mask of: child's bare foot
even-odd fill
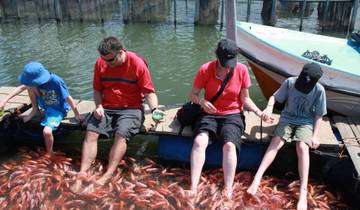
[[[255,180],[254,179],[252,183],[247,190],[247,193],[252,194],[250,195],[255,195],[257,191],[260,184],[261,183]]]
[[[76,174],[76,179],[74,184],[70,187],[70,190],[75,193],[79,193],[81,189],[82,185],[82,181],[86,179],[87,175],[87,173],[85,172],[77,172],[79,173],[74,173],[75,176]]]
[[[301,187],[300,189],[300,193],[299,200],[297,204],[297,210],[307,210],[307,189]]]
[[[224,195],[226,199],[230,201],[231,199],[232,201],[232,188],[225,188],[223,192]]]

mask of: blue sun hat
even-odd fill
[[[22,73],[19,77],[18,80],[19,80],[21,84],[28,86],[38,86],[44,84],[50,80],[50,76],[51,77],[49,72],[41,63],[37,62],[31,62],[25,65]]]

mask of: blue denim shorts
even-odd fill
[[[60,111],[56,110],[52,108],[47,108],[44,112],[45,115],[42,121],[41,120],[41,125],[45,127],[45,126],[49,127],[53,130],[56,130],[60,124],[63,118],[64,118],[64,114]]]

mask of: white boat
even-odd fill
[[[265,97],[269,98],[276,90],[285,79],[291,76],[297,76],[301,71],[304,64],[310,62],[317,62],[322,67],[324,74],[320,81],[326,90],[327,100],[327,105],[329,112],[340,114],[347,116],[360,116],[360,46],[349,45],[348,40],[344,39],[301,32],[256,24],[236,21],[237,37],[237,42],[241,50],[241,54],[246,58],[254,74]],[[303,56],[306,51],[311,52],[317,51],[323,59],[327,57],[328,64],[317,61]]]

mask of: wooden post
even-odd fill
[[[2,2],[0,0],[0,19],[1,21],[5,18],[4,7]]]
[[[304,14],[305,12],[306,4],[306,0],[303,0],[301,10],[300,22],[299,31],[302,31],[303,21]]]
[[[196,13],[198,12],[198,15],[195,16],[195,21],[194,19],[195,24],[209,25],[217,23],[218,19],[219,11],[219,4],[218,0],[198,0],[199,5],[197,8],[198,11],[195,12]]]
[[[130,16],[129,13],[129,1],[132,1],[130,0],[123,0],[122,10],[123,16],[123,21],[126,25],[129,21]]]
[[[247,0],[247,12],[246,21],[249,22],[251,9],[251,0]]]
[[[351,18],[350,16],[351,20],[350,18],[349,29],[351,33],[354,29],[356,19],[359,6],[359,0],[354,0],[352,11]]]
[[[277,0],[272,0],[271,14],[270,21],[272,24],[273,25],[277,24],[276,23],[276,6]]]
[[[275,13],[276,5],[276,1],[278,0],[264,0],[263,3],[263,5],[261,13],[261,17],[264,24],[267,25],[274,26],[276,23],[276,11]]]
[[[99,0],[98,4],[99,3],[100,18],[102,25],[104,22],[104,16],[103,12],[104,14],[103,10],[104,4],[103,0]]]
[[[223,27],[224,15],[224,0],[221,0],[221,15],[220,19],[221,18],[220,25],[220,29],[221,31]]]
[[[78,7],[79,11],[80,22],[83,22],[83,14],[82,9],[81,0],[77,0]]]
[[[324,25],[324,24],[326,20],[327,15],[329,6],[329,0],[327,0],[325,4],[325,8],[323,16],[323,30],[325,28]]]
[[[57,23],[61,22],[62,18],[62,14],[61,7],[59,0],[54,0],[53,5],[54,3],[54,9],[55,19]]]
[[[14,1],[16,6],[16,15],[18,20],[20,20],[21,17],[20,12],[19,2],[18,1]]]
[[[237,44],[236,27],[236,5],[235,0],[225,0],[225,5],[226,23],[226,37],[236,42]]]
[[[177,17],[175,16],[177,16],[176,11],[176,0],[173,0],[174,4],[174,24],[175,28],[176,26],[177,20],[176,22]]]
[[[199,15],[200,17],[200,0],[195,0],[195,11],[194,18],[195,20],[194,19],[195,26],[198,22],[199,18],[200,19]]]
[[[188,10],[188,2],[189,1],[185,0],[185,4],[186,14]]]

